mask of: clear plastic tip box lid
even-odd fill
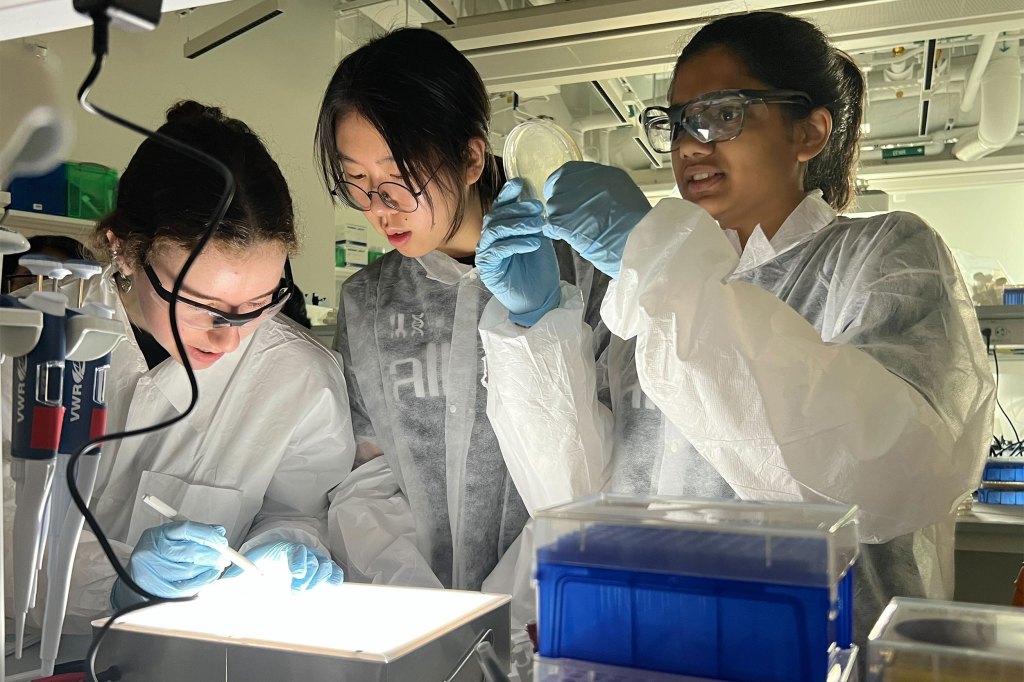
[[[691,500],[665,497],[600,494],[538,512],[536,526],[537,559],[615,568],[672,573],[772,583],[827,587],[835,587],[858,556],[856,507],[816,504],[763,503],[740,501]]]
[[[1024,678],[1024,609],[1018,608],[915,599],[898,597],[892,600],[874,626],[868,641],[868,682],[1021,682]]]

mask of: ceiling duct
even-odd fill
[[[1021,91],[1021,70],[1019,42],[1016,37],[1012,37],[997,48],[981,79],[980,92],[980,118],[978,127],[960,139],[953,148],[954,156],[963,161],[971,161],[982,158],[1006,146],[1016,135],[1020,113]]]
[[[848,52],[862,52],[939,38],[1024,29],[1024,7],[1019,0],[825,0],[810,2],[791,0],[785,8],[777,2],[723,2],[663,0],[575,0],[542,6],[460,18],[455,29],[440,23],[423,26],[443,34],[473,63],[492,92],[544,85],[557,85],[671,71],[687,34],[719,15],[736,12],[738,3],[748,10],[774,6],[823,26],[837,45]]]

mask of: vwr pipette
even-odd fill
[[[6,355],[15,357],[27,354],[37,343],[42,329],[43,321],[41,312],[16,304],[13,298],[0,295],[0,355],[0,364]],[[27,251],[29,247],[28,241],[21,235],[0,226],[0,263],[4,257]],[[5,656],[0,661],[0,680],[6,676]],[[0,640],[6,641],[4,619],[0,619]],[[10,196],[0,191],[0,207],[5,206]],[[0,580],[0,603],[5,603],[3,582]],[[3,527],[3,514],[2,495],[0,495],[0,527]],[[0,541],[0,566],[4,565],[3,552],[3,543]],[[4,420],[0,418],[0,441],[2,441]],[[3,392],[3,386],[0,386],[0,396]]]
[[[56,463],[56,474],[49,505],[50,520],[46,554],[47,588],[40,649],[41,676],[48,677],[53,673],[67,605],[74,560],[84,521],[82,514],[74,505],[67,484],[66,470],[71,456],[90,441],[105,434],[106,422],[105,383],[112,350],[124,337],[123,325],[113,319],[114,310],[98,303],[83,304],[85,283],[103,270],[98,263],[84,260],[64,261],[64,265],[78,280],[78,308],[69,310],[67,320],[68,345],[63,398],[65,413]],[[86,452],[77,462],[76,485],[83,500],[90,500],[99,467],[100,451],[98,447]]]
[[[12,548],[13,600],[17,659],[21,657],[26,617],[35,600],[37,574],[41,566],[42,549],[46,530],[46,510],[52,484],[64,410],[62,399],[64,361],[66,354],[65,317],[67,300],[61,293],[37,291],[14,303],[43,313],[43,327],[39,340],[32,350],[14,360],[13,412],[11,442],[11,475],[16,484],[16,507]],[[38,277],[41,289],[43,277],[63,271],[61,267],[53,267],[53,259],[23,257],[18,261]]]

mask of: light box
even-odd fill
[[[160,682],[239,682],[255,680],[341,680],[345,682],[390,682],[396,680],[430,679],[443,680],[453,672],[468,649],[486,630],[502,665],[509,666],[510,626],[509,596],[462,591],[347,584],[306,593],[270,589],[258,578],[242,577],[213,583],[193,601],[158,605],[120,617],[105,638],[98,654],[97,671],[116,665],[124,678]],[[473,657],[455,680],[480,680],[481,672]]]

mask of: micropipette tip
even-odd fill
[[[19,613],[15,615],[15,658],[19,661],[22,657],[26,619],[26,613]]]

